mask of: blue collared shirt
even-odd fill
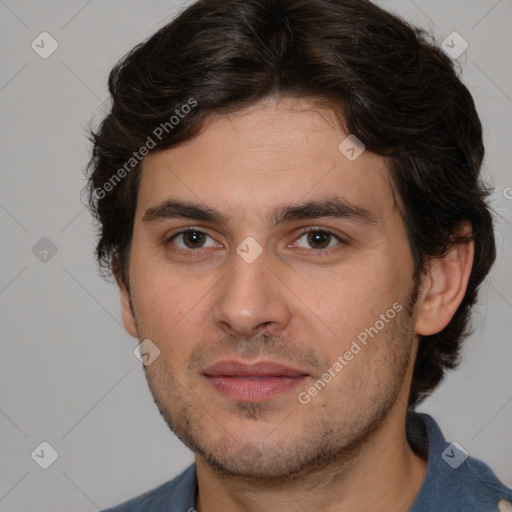
[[[490,468],[482,462],[467,455],[459,445],[446,442],[435,420],[427,414],[414,413],[410,415],[410,423],[415,425],[415,430],[408,429],[408,439],[417,452],[428,452],[428,464],[426,476],[419,493],[408,512],[499,512],[511,510],[512,504],[512,490],[501,483]],[[198,485],[194,463],[187,469],[174,479],[125,503],[103,512],[195,512]]]

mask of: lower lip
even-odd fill
[[[216,390],[229,397],[236,400],[248,402],[258,402],[268,400],[277,395],[293,388],[304,380],[307,376],[304,375],[296,377],[265,377],[261,378],[239,377],[215,376],[207,376],[207,378],[212,384]]]

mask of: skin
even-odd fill
[[[405,438],[405,417],[418,335],[436,334],[446,326],[463,298],[472,264],[473,244],[458,245],[444,258],[432,261],[423,277],[414,308],[413,260],[403,224],[391,193],[386,159],[366,151],[350,162],[337,148],[347,136],[330,110],[316,106],[310,100],[271,97],[235,114],[211,117],[197,137],[177,147],[148,155],[143,161],[129,264],[130,294],[119,280],[124,326],[132,336],[153,341],[161,354],[145,371],[156,403],[170,427],[195,452],[199,487],[197,511],[316,511],[408,510],[422,485],[428,463],[413,453]],[[249,362],[272,360],[301,370],[309,376],[297,386],[266,401],[250,402],[235,400],[219,393],[201,373],[206,367],[225,359]],[[269,215],[280,206],[339,197],[369,211],[375,222],[362,222],[356,218],[323,217],[293,220],[274,225]],[[299,403],[297,394],[308,390],[350,347],[353,340],[397,303],[403,307],[308,404]],[[225,217],[226,223],[184,218],[143,219],[147,211],[171,198],[214,208]],[[235,249],[249,236],[256,240],[263,252],[250,264]],[[192,227],[208,236],[180,235],[181,230]],[[318,231],[312,240],[302,231],[314,228]],[[343,242],[324,233],[332,230]]]

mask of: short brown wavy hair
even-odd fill
[[[445,254],[454,243],[467,243],[470,239],[453,237],[463,222],[470,222],[475,248],[474,263],[465,296],[449,325],[436,335],[420,337],[409,401],[411,409],[437,387],[447,369],[456,367],[461,343],[468,332],[469,313],[476,300],[478,287],[492,266],[496,254],[492,217],[485,200],[490,191],[481,182],[480,170],[484,153],[481,124],[471,95],[459,79],[452,60],[420,30],[365,0],[199,0],[144,42],[135,47],[111,71],[108,84],[112,99],[111,109],[96,132],[92,131],[93,154],[88,167],[88,204],[96,219],[99,237],[95,256],[106,274],[114,273],[129,290],[127,270],[141,165],[132,161],[133,170],[125,164],[144,145],[155,129],[165,123],[192,99],[197,103],[184,120],[169,128],[151,151],[172,147],[195,136],[208,116],[217,112],[235,112],[273,94],[325,100],[337,111],[344,129],[358,137],[369,151],[389,158],[391,184],[406,228],[418,278],[428,260]],[[125,171],[112,188],[106,185],[124,165]]]

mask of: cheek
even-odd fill
[[[309,288],[308,292],[304,294],[304,302],[308,307],[310,312],[309,317],[310,321],[314,319],[313,311],[323,327],[335,343],[345,345],[367,329],[373,327],[377,321],[379,332],[386,333],[396,312],[393,308],[393,304],[402,302],[406,288],[406,283],[402,284],[399,276],[389,277],[391,273],[360,268],[345,272],[334,273],[321,284]],[[380,315],[384,315],[385,319],[380,321]],[[309,318],[305,310],[305,321]]]
[[[152,336],[162,341],[171,335],[186,314],[189,297],[184,291],[184,287],[167,272],[158,271],[155,267],[133,264],[132,269],[132,298],[141,336],[143,335],[151,339]]]
[[[411,351],[412,341],[411,334],[406,330],[407,322],[406,313],[403,308],[398,312],[392,307],[383,311],[385,321],[380,319],[369,321],[366,326],[356,330],[354,336],[344,339],[336,349],[330,351],[330,366],[326,371],[335,374],[330,383],[328,393],[323,393],[318,404],[326,406],[331,403],[346,414],[353,410],[360,410],[366,406],[370,407],[382,401],[383,397],[390,396],[398,390],[404,378]]]

